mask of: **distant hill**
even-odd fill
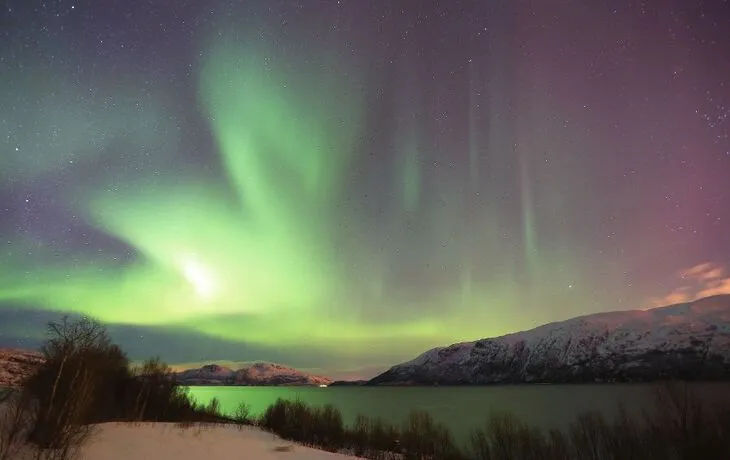
[[[206,365],[200,368],[184,370],[173,374],[177,381],[186,385],[328,385],[333,382],[329,378],[311,375],[295,369],[277,364],[261,362],[236,370],[214,364]],[[0,387],[12,387],[19,386],[24,378],[31,374],[37,366],[43,363],[44,359],[43,355],[37,351],[17,349],[0,349]]]
[[[324,377],[311,375],[293,368],[272,363],[259,362],[236,370],[214,364],[206,365],[200,368],[185,370],[174,374],[179,382],[189,385],[328,385],[332,383],[331,379]]]
[[[32,374],[38,366],[44,362],[44,356],[39,352],[30,350],[14,349],[0,349],[0,387],[15,387],[20,385],[22,380]]]
[[[690,302],[646,310],[624,311],[594,314],[548,324],[527,331],[432,349],[410,361],[395,366],[369,381],[367,385],[450,385],[536,382],[549,383],[625,381],[650,381],[674,378],[688,380],[730,380],[730,295],[719,295]]]

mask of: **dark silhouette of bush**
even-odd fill
[[[307,445],[315,445],[318,428],[314,425],[318,421],[315,409],[309,407],[299,400],[291,401],[279,398],[275,403],[268,407],[259,421],[259,425],[263,428],[279,434],[282,438],[298,442]]]
[[[269,406],[259,419],[258,426],[273,432],[285,439],[333,451],[346,447],[346,433],[339,410],[330,405],[319,408],[309,407],[300,400],[290,401],[279,398],[275,403]]]
[[[394,454],[401,454],[396,458],[413,459],[428,458],[446,460],[459,460],[464,458],[453,443],[450,433],[446,427],[433,421],[429,414],[422,412],[414,413],[400,431],[378,419],[372,420],[359,416],[352,428],[346,428],[343,423],[341,414],[338,409],[330,405],[319,408],[308,406],[299,400],[293,401],[278,399],[275,403],[269,406],[259,420],[259,426],[275,433],[285,439],[331,451],[348,450],[365,457],[379,459],[394,457]]]
[[[239,403],[239,404],[231,415],[232,419],[239,425],[252,425],[257,422],[251,413],[250,406],[244,402]]]
[[[188,388],[178,386],[169,367],[157,358],[148,359],[141,367],[132,369],[125,353],[110,340],[106,328],[92,319],[84,318],[73,321],[64,316],[61,321],[48,323],[47,339],[41,350],[46,358],[33,375],[26,379],[18,397],[23,405],[13,407],[18,411],[12,418],[17,421],[23,420],[24,427],[12,427],[13,423],[5,423],[0,438],[16,439],[20,434],[47,454],[46,458],[64,459],[73,457],[75,450],[93,433],[93,424],[111,421],[224,422],[229,421],[220,415],[218,400],[213,400],[207,407],[200,407],[190,398]]]
[[[428,412],[420,411],[414,411],[409,416],[402,428],[400,435],[400,443],[404,460],[419,460],[423,458],[437,458],[445,460],[459,459],[464,458],[454,444],[451,434],[445,425],[435,422]]]
[[[400,450],[399,439],[399,432],[393,425],[387,424],[380,418],[369,418],[362,415],[358,415],[350,429],[346,430],[345,435],[345,444],[350,451],[359,456],[380,460],[388,458],[394,453]]]
[[[320,408],[314,408],[313,413],[313,417],[312,444],[333,451],[342,448],[344,441],[344,437],[345,429],[340,411],[334,405],[326,405]]]
[[[510,416],[496,414],[490,417],[485,428],[475,431],[472,436],[472,458],[479,460],[521,459],[564,460],[602,460],[606,459],[655,460],[727,459],[730,451],[730,407],[717,407],[712,410],[702,405],[686,383],[669,382],[658,385],[655,391],[656,399],[653,411],[645,413],[643,417],[630,417],[623,407],[619,407],[618,416],[611,420],[596,412],[584,412],[572,423],[565,434],[556,430],[551,430],[547,437]]]
[[[37,417],[28,439],[41,448],[57,451],[70,449],[72,445],[80,445],[91,433],[89,424],[106,405],[99,396],[114,380],[117,374],[123,374],[128,362],[119,348],[111,344],[105,329],[98,323],[85,317],[72,323],[66,316],[60,322],[50,322],[48,328],[48,339],[42,348],[46,360],[25,383],[24,388],[37,403]]]
[[[490,416],[485,429],[473,432],[471,438],[472,446],[476,458],[494,460],[506,460],[516,458],[543,458],[542,456],[554,450],[549,448],[548,442],[540,431],[529,426],[509,413],[495,413]],[[555,431],[550,433],[550,437],[555,439],[559,445],[567,447],[561,432]],[[568,449],[563,448],[562,454]]]

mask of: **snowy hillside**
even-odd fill
[[[19,386],[24,378],[30,375],[35,369],[39,365],[43,363],[44,359],[42,354],[38,352],[29,350],[9,349],[0,349],[0,387],[12,387]]]
[[[190,369],[176,373],[176,379],[182,383],[194,385],[323,385],[329,385],[332,381],[325,377],[313,376],[298,370],[277,364],[261,362],[236,370],[213,364],[204,366],[198,369]]]
[[[600,313],[549,324],[524,332],[432,349],[411,361],[395,366],[369,381],[370,385],[446,384],[472,384],[526,382],[644,381],[676,377],[684,379],[730,379],[730,295],[720,295],[686,303],[646,310]]]
[[[195,382],[199,381],[204,382],[211,382],[211,384],[217,384],[232,383],[235,377],[235,373],[232,369],[214,364],[210,364],[196,369],[188,369],[175,374],[176,380],[183,382]]]

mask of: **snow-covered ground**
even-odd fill
[[[104,423],[97,426],[97,430],[80,452],[79,460],[159,460],[163,459],[186,460],[194,460],[218,458],[228,458],[258,460],[351,460],[359,458],[313,449],[283,440],[276,436],[253,427],[226,425],[197,425],[185,429],[171,423]],[[30,453],[26,452],[19,460],[31,459]]]

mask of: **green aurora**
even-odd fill
[[[0,179],[14,196],[24,196],[26,210],[0,231],[9,248],[0,260],[0,308],[92,315],[108,324],[169,330],[286,352],[295,366],[302,355],[317,355],[322,369],[389,365],[433,346],[503,334],[584,313],[632,307],[667,287],[663,271],[642,287],[632,284],[630,271],[665,265],[668,273],[691,259],[672,265],[660,257],[664,243],[639,237],[654,234],[654,221],[636,214],[635,240],[618,248],[611,218],[636,197],[602,196],[605,152],[588,155],[601,142],[596,131],[564,123],[574,114],[549,79],[525,79],[512,42],[496,40],[484,62],[498,62],[486,71],[470,59],[459,65],[469,97],[460,98],[463,110],[448,130],[423,114],[439,110],[439,98],[424,96],[431,77],[416,69],[415,53],[391,65],[374,51],[356,56],[331,35],[292,35],[282,44],[260,39],[258,27],[216,27],[195,34],[186,83],[168,89],[165,78],[141,74],[133,57],[119,58],[74,77],[74,68],[87,68],[62,37],[45,45],[64,58],[48,63],[27,52],[22,78],[0,76],[9,91],[0,93],[0,105],[10,107],[19,93],[35,103],[19,107],[0,122],[12,135],[2,142],[3,166]],[[495,17],[490,25],[496,37],[513,33]],[[227,360],[256,360],[259,356],[220,356]],[[523,116],[511,118],[504,114],[518,106]],[[378,91],[384,81],[392,81],[390,91]],[[27,334],[38,334],[41,328],[30,325]]]
[[[382,292],[388,275],[386,265],[368,257],[344,259],[342,220],[341,206],[362,126],[363,83],[339,73],[322,73],[321,68],[336,68],[336,64],[324,62],[295,65],[290,61],[282,70],[239,44],[211,44],[200,64],[199,99],[214,138],[223,177],[208,178],[182,173],[162,179],[145,177],[145,172],[128,182],[122,191],[112,193],[85,183],[70,202],[84,205],[76,211],[95,227],[134,248],[141,257],[126,267],[108,267],[93,258],[71,267],[35,269],[30,277],[7,265],[0,300],[90,315],[110,323],[181,327],[222,338],[291,349],[304,344],[315,349],[336,349],[338,354],[385,353],[397,342],[404,356],[434,344],[503,332],[521,322],[516,315],[497,322],[481,302],[504,303],[514,299],[519,289],[507,277],[474,287],[471,280],[433,295],[424,308],[420,299],[397,295],[390,298]],[[404,216],[421,206],[418,137],[413,126],[411,140],[403,143],[400,209]],[[51,160],[16,168],[30,175],[60,167],[62,150],[56,155],[43,155]],[[67,127],[63,131],[76,133],[75,139],[89,139],[95,129],[110,130],[121,122],[113,117],[102,126]],[[136,141],[141,144],[156,135],[140,126]],[[435,226],[442,226],[445,216],[431,215]],[[458,318],[464,314],[476,319],[465,324]],[[137,118],[131,114],[120,117],[126,120]],[[353,270],[342,266],[362,264]]]

